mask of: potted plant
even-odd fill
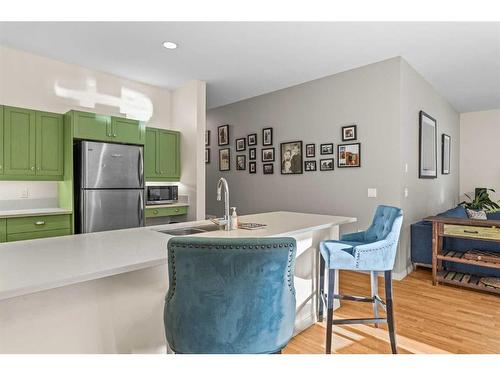
[[[464,195],[471,201],[464,201],[459,204],[462,205],[466,208],[477,211],[481,210],[490,212],[500,209],[500,206],[495,202],[490,199],[488,192],[495,192],[495,189],[481,188],[475,188],[475,195],[473,199],[467,194]]]

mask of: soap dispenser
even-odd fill
[[[233,230],[238,229],[238,219],[236,211],[236,207],[231,207],[232,213],[230,217],[230,229]]]

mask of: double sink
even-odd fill
[[[182,236],[198,234],[202,233],[215,231],[220,230],[219,225],[213,224],[207,224],[203,225],[190,227],[179,228],[163,230],[158,231],[158,232],[174,236]]]

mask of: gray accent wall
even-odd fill
[[[433,90],[416,72],[412,75],[409,65],[398,57],[355,69],[213,109],[207,112],[207,129],[211,130],[211,163],[206,165],[206,214],[222,216],[223,204],[216,201],[216,183],[221,176],[227,178],[230,189],[230,204],[237,207],[238,215],[279,210],[358,217],[358,222],[341,228],[342,233],[363,230],[370,224],[376,206],[380,204],[394,205],[414,211],[420,195],[409,203],[403,202],[405,185],[409,185],[409,191],[418,190],[458,196],[458,167],[452,163],[452,178],[425,181],[431,188],[420,187],[420,182],[403,175],[403,159],[409,163],[408,175],[418,176],[418,113],[413,115],[414,110],[426,101],[433,103],[426,112],[436,115],[440,128],[443,114],[447,116],[453,143],[458,139],[458,114],[441,98],[434,104]],[[280,142],[303,140],[304,160],[316,160],[318,170],[297,175],[280,175]],[[357,142],[361,142],[361,168],[337,168],[336,146],[341,142],[341,126],[357,124]],[[274,175],[262,175],[262,129],[266,127],[273,127],[273,145],[275,149]],[[257,132],[257,174],[248,174],[248,148],[243,152],[235,152],[235,139]],[[319,159],[331,157],[320,155],[320,143],[334,143],[335,171],[319,171]],[[405,232],[395,272],[403,277],[409,265],[409,235]],[[231,147],[231,172],[218,171],[218,150],[224,147]],[[418,214],[406,213],[405,225],[421,216],[433,213],[453,200],[448,198],[440,204],[422,210],[418,206]],[[230,146],[217,145],[217,125],[230,124]],[[236,171],[236,154],[247,156],[247,171]],[[307,143],[316,143],[316,158],[305,158],[305,147]],[[377,188],[377,198],[367,198],[367,188]],[[451,186],[456,179],[456,192]]]

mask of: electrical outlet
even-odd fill
[[[405,186],[404,193],[405,198],[408,197],[409,192],[408,194],[408,188],[406,187]]]
[[[368,197],[372,198],[376,198],[377,196],[377,189],[375,188],[368,188]]]
[[[405,163],[405,168],[404,166],[405,173],[408,173],[408,163]]]
[[[23,188],[21,192],[21,198],[28,198],[29,194],[29,191],[27,187],[25,188]]]

